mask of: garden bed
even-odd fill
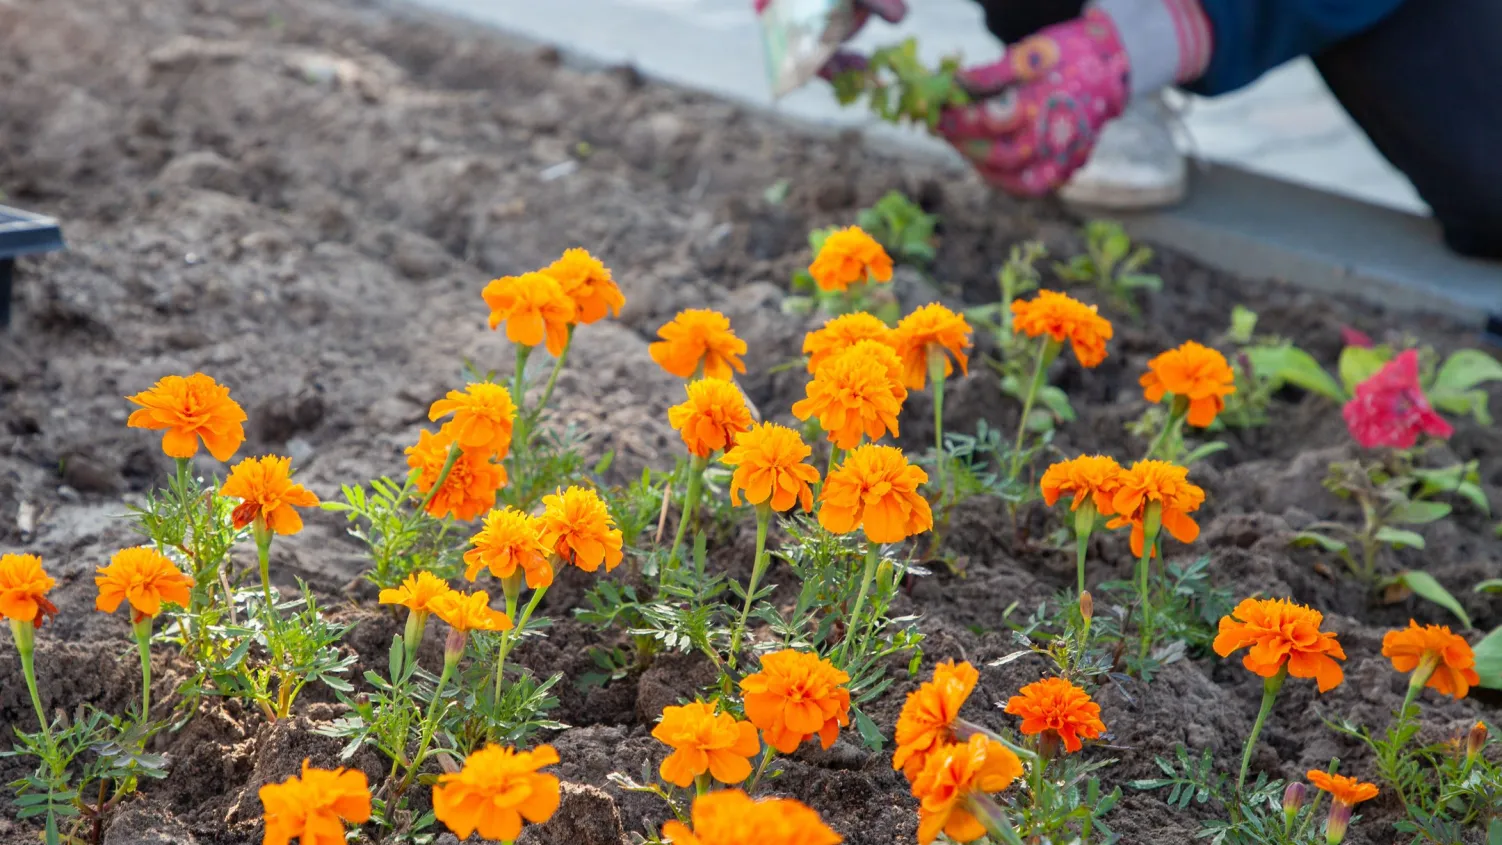
[[[124,621],[94,611],[94,569],[136,538],[120,515],[171,470],[155,436],[125,427],[125,399],[167,374],[204,371],[230,387],[250,417],[244,454],[290,454],[303,484],[330,501],[344,484],[399,473],[431,402],[463,382],[462,364],[509,373],[511,348],[485,325],[484,281],[546,265],[569,246],[585,245],[612,268],[628,300],[621,317],[581,329],[556,393],[554,423],[576,426],[591,458],[614,453],[606,482],[627,483],[645,467],[670,468],[683,447],[665,412],[682,399],[681,382],[653,365],[646,348],[657,328],[685,306],[721,309],[750,347],[743,387],[765,418],[788,422],[806,375],[784,367],[820,319],[784,313],[789,277],[809,262],[809,229],[844,224],[892,188],[904,191],[942,219],[933,280],[900,270],[896,289],[909,307],[937,297],[957,305],[996,301],[996,272],[1015,242],[1039,238],[1060,258],[1082,251],[1076,223],[1051,206],[998,198],[965,173],[877,156],[849,137],[809,137],[720,101],[644,82],[629,68],[582,72],[560,66],[557,54],[351,2],[238,0],[91,0],[66,4],[0,3],[0,189],[10,201],[63,219],[72,250],[21,264],[15,322],[0,352],[0,550],[41,554],[54,578],[60,615],[38,635],[38,670],[46,706],[123,708],[140,683]],[[1382,727],[1402,699],[1405,681],[1380,654],[1382,633],[1409,620],[1455,624],[1443,609],[1416,599],[1380,604],[1325,555],[1288,548],[1291,534],[1318,519],[1353,519],[1353,509],[1320,486],[1328,463],[1357,454],[1336,404],[1289,389],[1274,397],[1267,426],[1222,433],[1229,448],[1195,465],[1191,478],[1207,490],[1196,544],[1169,544],[1170,561],[1209,556],[1211,583],[1236,595],[1288,596],[1321,610],[1349,654],[1346,683],[1321,697],[1305,682],[1285,688],[1252,769],[1290,779],[1340,756],[1343,770],[1372,777],[1368,751],[1322,725],[1321,714]],[[1081,417],[1058,430],[1057,449],[1136,456],[1146,444],[1124,430],[1147,407],[1136,382],[1149,357],[1189,339],[1213,340],[1239,303],[1333,368],[1347,325],[1379,337],[1411,334],[1446,351],[1466,339],[1448,323],[1374,311],[1265,280],[1232,278],[1168,253],[1152,262],[1165,288],[1144,297],[1140,319],[1112,312],[1118,333],[1099,369],[1055,368]],[[658,713],[712,679],[706,661],[672,654],[605,686],[582,689],[573,680],[596,668],[586,650],[622,640],[571,618],[591,579],[570,570],[540,608],[555,627],[520,653],[525,666],[565,674],[557,718],[572,727],[552,735],[568,787],[560,817],[526,835],[538,841],[602,845],[666,818],[662,803],[606,785],[611,771],[637,772],[667,750],[648,735]],[[1018,648],[1007,625],[1074,584],[1073,554],[1041,542],[1057,522],[1037,503],[1025,508],[1015,529],[1000,500],[980,495],[956,509],[935,574],[914,579],[893,612],[922,614],[925,662],[966,658],[982,670],[968,715],[998,729],[1014,721],[994,706],[1046,671],[1040,657],[987,666]],[[258,786],[294,774],[305,755],[332,766],[340,743],[311,731],[340,713],[328,691],[309,691],[295,719],[272,724],[237,703],[208,706],[177,733],[158,738],[170,770],[117,815],[105,842],[258,843]],[[1234,771],[1262,686],[1238,661],[1197,654],[1169,665],[1150,683],[1109,683],[1097,692],[1110,745],[1086,753],[1120,760],[1102,774],[1107,787],[1157,774],[1153,760],[1182,743]],[[888,753],[870,753],[850,731],[828,752],[806,745],[772,787],[809,804],[854,845],[912,841],[917,807]],[[275,544],[273,582],[287,589],[303,578],[356,627],[347,644],[378,666],[401,620],[376,608],[364,557],[337,514],[309,513],[307,530]],[[1384,566],[1424,568],[1460,598],[1480,632],[1502,625],[1498,602],[1469,588],[1502,571],[1493,519],[1461,506],[1453,518],[1425,527],[1429,551],[1394,554]],[[1127,843],[1188,841],[1210,809],[1170,810],[1159,793],[1128,790],[1107,820]],[[983,366],[950,386],[946,428],[1014,430],[1019,408]],[[1439,742],[1497,714],[1498,697],[1482,693],[1460,702],[1426,698],[1425,737]],[[1502,487],[1502,432],[1457,419],[1453,458],[1477,460],[1488,493]],[[710,551],[711,565],[745,581],[755,530],[749,511]],[[0,724],[34,721],[13,654],[0,649]],[[1402,808],[1387,794],[1364,806],[1349,842],[1388,843]],[[915,391],[904,411],[901,443],[919,452],[933,439],[928,395]],[[1100,542],[1090,582],[1128,578],[1134,563],[1122,537]],[[894,663],[898,684],[866,712],[888,733],[913,679]],[[159,650],[157,696],[186,672]],[[28,824],[0,820],[0,843],[36,841]],[[365,752],[353,762],[379,778],[383,761]],[[25,763],[3,759],[0,780],[24,775]],[[198,469],[223,476],[225,467],[200,454]],[[433,631],[423,654],[436,659],[442,636]],[[236,556],[253,568],[249,543]]]

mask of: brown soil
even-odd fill
[[[511,363],[504,339],[486,330],[478,290],[487,278],[544,265],[567,246],[585,244],[612,266],[629,300],[622,318],[583,330],[558,392],[559,415],[588,433],[591,454],[615,450],[614,478],[669,464],[680,447],[664,416],[682,387],[649,363],[645,346],[656,327],[685,305],[723,309],[749,344],[747,391],[767,416],[785,419],[802,377],[768,372],[791,357],[810,323],[779,311],[789,275],[805,261],[809,228],[840,222],[893,187],[904,190],[944,218],[935,272],[946,298],[980,303],[994,297],[994,271],[1015,241],[1040,237],[1060,256],[1079,250],[1074,224],[1053,207],[1012,203],[959,172],[879,157],[851,138],[810,138],[716,100],[645,83],[629,68],[585,73],[559,66],[556,55],[348,0],[82,0],[72,3],[0,3],[0,185],[9,201],[61,217],[71,251],[22,263],[15,325],[0,343],[0,548],[42,553],[56,578],[61,617],[40,636],[41,683],[48,707],[123,706],[134,694],[136,672],[122,619],[92,612],[92,570],[132,537],[122,507],[165,476],[155,438],[124,428],[127,395],[165,374],[204,370],[232,387],[253,421],[245,453],[292,453],[308,486],[328,498],[345,482],[399,472],[429,402],[461,379],[461,361],[505,371]],[[1290,531],[1314,519],[1351,515],[1318,485],[1328,460],[1351,453],[1337,409],[1316,397],[1278,396],[1269,427],[1226,435],[1232,447],[1194,469],[1208,495],[1201,541],[1174,554],[1212,556],[1215,579],[1238,594],[1289,595],[1323,610],[1350,654],[1345,685],[1319,698],[1306,683],[1287,686],[1254,765],[1285,778],[1340,755],[1348,771],[1372,774],[1363,749],[1330,733],[1315,713],[1380,725],[1400,701],[1403,682],[1379,655],[1381,632],[1410,618],[1449,623],[1440,610],[1412,600],[1384,608],[1285,544]],[[1056,441],[1062,450],[1140,451],[1121,426],[1144,408],[1134,380],[1147,357],[1170,345],[1219,332],[1238,302],[1330,364],[1339,350],[1339,326],[1417,334],[1448,349],[1463,334],[1441,321],[1398,318],[1268,281],[1229,278],[1171,254],[1155,262],[1168,285],[1136,323],[1123,319],[1109,360],[1094,372],[1061,365],[1055,375],[1083,413]],[[256,787],[294,772],[303,757],[331,764],[338,744],[308,730],[336,713],[325,697],[310,695],[297,720],[272,726],[234,704],[209,709],[164,743],[172,772],[116,817],[106,842],[258,842]],[[965,566],[917,580],[897,610],[923,613],[927,659],[965,658],[984,668],[971,717],[1001,727],[1007,719],[992,706],[1044,671],[1037,660],[985,666],[1015,648],[1000,615],[1011,602],[1030,608],[1072,583],[1070,556],[1019,541],[995,500],[973,499],[957,512],[946,550]],[[643,674],[589,693],[565,685],[560,718],[574,727],[553,736],[569,782],[564,813],[529,836],[540,842],[609,844],[664,817],[659,803],[602,786],[609,771],[634,771],[663,752],[646,734],[660,707],[693,693],[706,667],[688,658],[664,658]],[[1210,749],[1228,770],[1256,711],[1259,683],[1235,662],[1201,657],[1173,664],[1150,685],[1105,686],[1099,693],[1114,750],[1109,783],[1145,776],[1176,743]],[[911,841],[915,806],[886,759],[844,737],[831,751],[803,750],[774,786],[813,805],[854,844]],[[1470,584],[1502,571],[1502,553],[1485,518],[1461,508],[1458,518],[1426,529],[1430,551],[1389,563],[1424,567],[1461,597],[1481,629],[1502,623],[1497,603],[1468,592]],[[369,604],[359,550],[330,515],[312,514],[307,532],[276,546],[275,578]],[[568,617],[581,585],[553,593],[544,608],[559,624],[522,658],[536,668],[581,673],[598,634]],[[1188,841],[1204,809],[1172,814],[1157,795],[1129,792],[1109,820],[1126,843]],[[955,385],[949,417],[957,431],[983,418],[1006,431],[1018,413],[984,371]],[[1479,458],[1490,491],[1502,486],[1502,435],[1464,423],[1449,447],[1461,459]],[[1441,738],[1496,710],[1495,697],[1425,704],[1430,735]],[[0,649],[0,723],[32,723],[14,657]],[[396,625],[373,610],[362,614],[350,647],[379,656]],[[1349,841],[1388,843],[1398,808],[1379,797]],[[1123,542],[1108,541],[1091,581],[1119,578],[1131,568]],[[905,417],[904,443],[928,443],[926,397],[915,396]],[[751,533],[743,526],[715,558],[744,577]],[[915,679],[903,679],[871,712],[888,727]],[[27,825],[0,821],[0,843],[35,841]],[[769,204],[764,190],[782,178],[792,187],[784,203]],[[926,300],[922,279],[903,278],[904,297]],[[160,697],[178,676],[159,654]],[[381,761],[366,755],[354,763],[378,776]],[[14,759],[0,762],[5,781],[22,773]],[[1042,530],[1049,518],[1038,509],[1024,523]]]

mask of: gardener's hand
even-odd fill
[[[904,19],[908,10],[904,0],[852,0],[855,15],[853,28],[845,40],[847,41],[855,37],[874,14],[889,23],[897,23]],[[819,70],[819,76],[826,80],[832,80],[842,72],[865,69],[868,57],[860,53],[841,49]]]

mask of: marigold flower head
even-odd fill
[[[756,728],[751,722],[736,720],[731,714],[715,713],[715,704],[697,701],[682,706],[668,706],[663,709],[661,720],[652,732],[652,737],[675,749],[660,765],[660,773],[664,781],[683,787],[689,787],[696,777],[707,772],[717,781],[727,784],[738,784],[752,774],[750,759],[762,750]]]
[[[461,450],[441,487],[428,503],[426,511],[436,519],[451,515],[462,521],[469,521],[493,508],[497,491],[508,482],[504,466],[491,460],[488,454],[465,452]],[[406,450],[408,465],[417,473],[416,490],[426,495],[438,480],[448,459],[452,438],[448,433],[441,431],[437,434],[424,430],[419,433],[419,442]]]
[[[1091,501],[1099,514],[1108,515],[1115,514],[1113,499],[1120,486],[1123,470],[1113,457],[1102,455],[1082,455],[1071,460],[1056,462],[1047,468],[1040,481],[1041,493],[1046,504],[1052,506],[1065,494],[1071,495],[1071,511],[1075,511],[1086,501]]]
[[[1350,806],[1369,800],[1380,792],[1375,784],[1363,783],[1353,777],[1334,774],[1319,770],[1311,770],[1305,773],[1309,781],[1317,788],[1330,794],[1334,802]]]
[[[792,405],[792,413],[800,420],[817,417],[829,440],[841,449],[854,449],[863,436],[875,441],[889,431],[894,435],[899,434],[898,415],[908,393],[901,383],[901,363],[892,348],[876,341],[866,340],[859,343],[823,364],[806,386],[806,398]]]
[[[912,793],[920,802],[917,840],[922,845],[933,842],[941,832],[956,842],[968,843],[986,835],[985,827],[970,809],[970,798],[1002,792],[1023,773],[1021,762],[1010,749],[982,734],[975,734],[967,742],[944,745],[929,754],[922,769],[912,784]]]
[[[1158,403],[1167,394],[1187,400],[1187,423],[1202,428],[1210,425],[1225,405],[1224,397],[1235,393],[1235,375],[1222,353],[1193,341],[1189,341],[1174,349],[1163,352],[1148,362],[1149,370],[1139,378],[1148,402]]]
[[[893,342],[902,363],[904,386],[912,390],[922,390],[926,386],[930,355],[937,354],[943,356],[945,378],[954,373],[951,358],[958,363],[962,373],[968,373],[968,357],[965,351],[971,344],[970,336],[973,331],[963,316],[938,303],[931,303],[917,309],[902,319],[893,333]]]
[[[746,431],[752,424],[753,420],[740,389],[732,382],[714,378],[702,378],[686,384],[687,401],[669,409],[668,418],[673,428],[679,431],[690,454],[705,459],[714,452],[728,448],[734,441],[737,434]]]
[[[1384,635],[1382,655],[1391,659],[1394,669],[1402,673],[1411,673],[1426,664],[1433,667],[1425,685],[1457,699],[1465,698],[1471,686],[1479,684],[1481,678],[1474,668],[1475,660],[1471,646],[1464,638],[1451,632],[1450,627],[1434,625],[1420,626],[1412,619],[1407,629],[1390,631]]]
[[[158,616],[164,603],[187,607],[194,580],[179,569],[173,562],[151,547],[143,546],[119,550],[111,558],[109,565],[98,569],[95,579],[99,592],[96,602],[96,610],[111,614],[126,600],[134,610],[133,622]]]
[[[486,516],[482,529],[470,539],[472,548],[464,554],[466,580],[474,581],[482,568],[487,568],[496,578],[503,579],[510,577],[520,570],[525,573],[527,587],[537,589],[551,585],[554,574],[549,558],[553,551],[542,541],[543,523],[539,517],[509,507],[490,511]]]
[[[1332,689],[1343,681],[1343,673],[1336,661],[1346,657],[1334,633],[1320,631],[1322,613],[1284,599],[1247,599],[1239,603],[1232,613],[1219,621],[1219,631],[1212,648],[1223,658],[1242,648],[1250,647],[1242,663],[1251,672],[1265,678],[1272,678],[1286,665],[1289,674],[1295,677],[1316,679],[1320,693]]]
[[[413,613],[426,614],[434,612],[437,600],[447,596],[454,592],[447,582],[427,571],[423,570],[407,576],[399,587],[381,590],[378,597],[380,604],[400,605],[406,607]]]
[[[543,344],[553,357],[561,355],[568,339],[568,328],[576,319],[575,304],[553,277],[540,271],[516,276],[501,277],[488,282],[481,295],[490,308],[489,323],[492,330],[505,322],[507,339],[520,346],[535,347]]]
[[[830,472],[820,493],[819,522],[826,530],[842,535],[862,527],[868,540],[874,543],[894,543],[931,529],[933,522],[931,507],[917,489],[929,479],[922,469],[910,464],[899,448],[868,444],[851,451],[840,465]]]
[[[805,337],[802,350],[808,357],[807,369],[809,373],[815,373],[823,363],[863,340],[871,340],[895,347],[892,329],[870,312],[856,311],[835,317],[826,322],[822,328],[809,333]]]
[[[234,454],[245,439],[243,424],[248,418],[242,408],[230,397],[228,388],[220,385],[207,375],[195,373],[187,377],[165,376],[149,389],[126,399],[142,407],[131,414],[126,422],[128,427],[165,431],[162,443],[163,451],[172,458],[191,458],[198,452],[199,440],[215,459],[226,462]]]
[[[611,314],[618,316],[625,303],[625,298],[613,279],[611,271],[601,262],[583,248],[572,248],[565,251],[559,259],[541,271],[556,280],[565,294],[571,299],[575,307],[575,323],[592,324]]]
[[[970,663],[947,661],[936,665],[932,679],[907,696],[896,725],[896,749],[893,755],[893,768],[902,771],[911,784],[923,768],[929,753],[954,741],[953,724],[958,717],[960,709],[978,682],[978,672]]]
[[[319,500],[316,495],[291,480],[290,457],[265,456],[260,458],[245,458],[235,465],[220,490],[220,494],[228,498],[240,499],[242,503],[232,511],[232,523],[237,528],[242,528],[260,519],[270,533],[284,535],[296,534],[303,529],[303,520],[294,508],[319,506]]]
[[[607,507],[594,490],[570,485],[569,489],[543,497],[542,542],[559,558],[587,572],[595,572],[603,563],[607,572],[612,570],[623,560],[621,531],[615,527]]]
[[[469,755],[459,772],[440,775],[432,794],[434,813],[462,842],[477,831],[483,839],[512,843],[520,835],[524,821],[539,825],[552,817],[560,804],[560,781],[555,775],[540,772],[542,768],[559,763],[560,758],[553,746],[543,745],[531,750],[519,752],[512,748],[492,744]]]
[[[808,271],[822,291],[845,291],[853,284],[871,282],[887,282],[892,278],[893,262],[880,243],[856,226],[832,232],[825,240]]]
[[[0,617],[21,622],[31,622],[40,628],[47,618],[57,614],[57,609],[45,596],[56,583],[43,569],[41,558],[30,554],[2,554],[0,558]]]
[[[1085,691],[1063,678],[1054,677],[1041,680],[1024,686],[1017,695],[1008,700],[1004,712],[1023,718],[1020,730],[1024,735],[1037,735],[1051,732],[1062,739],[1066,752],[1078,752],[1082,747],[1081,738],[1096,739],[1106,728],[1100,717],[1100,708]]]
[[[1414,447],[1421,432],[1445,440],[1453,434],[1453,427],[1431,407],[1419,381],[1417,351],[1409,349],[1399,354],[1370,377],[1355,387],[1353,398],[1343,407],[1343,416],[1353,437],[1365,448],[1389,447],[1403,449]]]
[[[450,390],[444,398],[433,403],[428,414],[431,422],[452,414],[452,419],[443,425],[442,431],[467,452],[475,452],[503,460],[509,452],[517,409],[508,390],[502,385],[486,382],[468,384],[463,391]]]
[[[727,380],[733,377],[733,371],[742,373],[746,371],[740,356],[747,352],[747,344],[735,335],[727,318],[717,311],[705,309],[688,309],[682,311],[658,330],[660,341],[649,344],[649,355],[666,371],[681,378],[690,379],[699,376]]]
[[[1096,306],[1087,305],[1065,294],[1041,289],[1032,301],[1014,300],[1011,304],[1014,332],[1033,337],[1048,336],[1058,343],[1069,341],[1080,364],[1088,369],[1097,366],[1106,358],[1106,342],[1112,338],[1114,330],[1110,322],[1098,314]]]
[[[264,845],[287,845],[294,837],[303,845],[342,845],[345,841],[345,822],[362,824],[371,817],[371,798],[365,774],[359,770],[339,768],[333,770],[315,769],[305,759],[300,776],[293,776],[280,783],[260,787],[259,796],[264,809],[265,828]]]
[[[800,504],[806,513],[812,509],[812,484],[818,484],[820,476],[818,470],[805,462],[813,451],[793,429],[774,423],[759,423],[736,436],[735,445],[721,457],[721,462],[736,468],[731,478],[730,489],[732,504],[740,505],[740,491],[744,490],[746,500],[754,506],[769,502],[772,509],[779,512],[789,511],[795,504]]]
[[[513,629],[513,622],[505,613],[490,608],[488,592],[482,591],[465,593],[453,590],[434,598],[430,605],[432,612],[455,630],[466,633],[477,630],[484,631],[504,631]]]
[[[676,820],[668,821],[662,829],[663,839],[673,845],[837,845],[843,839],[821,820],[817,812],[793,799],[773,798],[754,800],[739,790],[722,790],[708,793],[695,798],[691,812],[692,828]]]
[[[1142,556],[1145,539],[1146,511],[1152,503],[1160,506],[1161,526],[1180,542],[1189,543],[1198,538],[1199,526],[1188,514],[1198,509],[1204,500],[1204,490],[1187,480],[1187,469],[1165,461],[1148,460],[1136,462],[1119,475],[1118,486],[1112,497],[1111,509],[1118,516],[1107,525],[1111,528],[1131,524],[1131,548],[1134,555]]]
[[[788,649],[762,656],[758,673],[746,676],[740,683],[747,720],[761,730],[766,743],[785,755],[791,753],[808,738],[817,735],[823,748],[829,748],[837,738],[839,727],[849,725],[850,694],[847,686],[850,676],[815,654]]]

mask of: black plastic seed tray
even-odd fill
[[[0,205],[0,329],[9,324],[15,259],[19,256],[52,251],[65,248],[59,223],[52,218]]]

